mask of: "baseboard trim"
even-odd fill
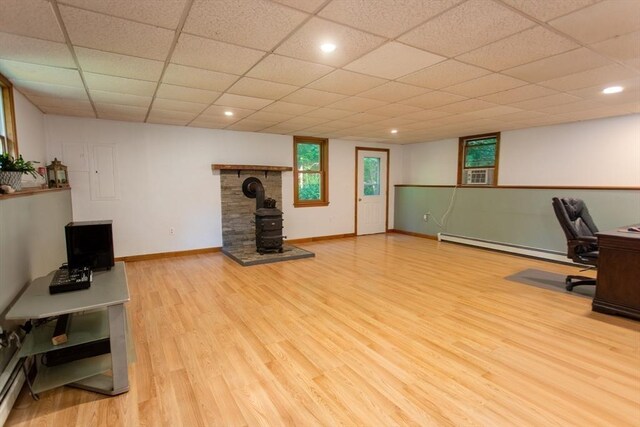
[[[435,235],[426,234],[407,231],[395,229],[389,229],[388,232],[390,233],[394,233],[406,235],[423,238],[433,240],[438,240],[438,237]]]
[[[166,258],[186,256],[220,252],[222,248],[220,247],[213,247],[209,248],[205,248],[179,251],[156,253],[118,257],[115,258],[116,261],[132,262],[150,260]]]
[[[346,234],[342,234],[322,236],[312,237],[309,238],[293,239],[286,240],[285,243],[292,244],[306,243],[327,240],[339,239],[343,238],[356,237],[355,233],[348,233]]]

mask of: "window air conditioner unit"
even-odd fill
[[[465,180],[464,184],[469,185],[490,185],[493,180],[493,168],[483,168],[481,169],[469,169],[465,170]]]

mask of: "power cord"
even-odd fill
[[[438,225],[444,232],[448,218],[448,217],[451,212],[453,207],[458,186],[455,186],[452,192],[447,210],[445,211],[439,222],[435,217],[433,219],[437,226]]]

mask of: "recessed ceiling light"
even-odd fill
[[[231,111],[225,111],[224,114],[226,116],[232,116],[235,114]]]
[[[332,52],[336,49],[336,45],[332,43],[324,43],[326,44],[322,44],[320,47],[323,52],[328,53]]]
[[[611,86],[613,87],[608,87],[603,90],[602,93],[607,94],[613,94],[622,92],[624,89],[623,87],[619,86]]]
[[[392,129],[390,132],[393,134],[397,134],[398,132],[398,130],[396,129]]]

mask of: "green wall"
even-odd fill
[[[442,230],[431,218],[428,222],[423,222],[423,215],[429,211],[439,221],[447,208],[454,188],[444,187],[395,187],[395,229],[405,231],[431,235],[435,235],[440,232],[462,236],[561,252],[566,252],[566,242],[560,226],[555,217],[551,203],[552,197],[572,197],[584,199],[594,220],[600,230],[608,230],[624,225],[640,223],[640,190],[605,190],[474,188],[463,187],[457,188],[453,206],[447,222]]]

